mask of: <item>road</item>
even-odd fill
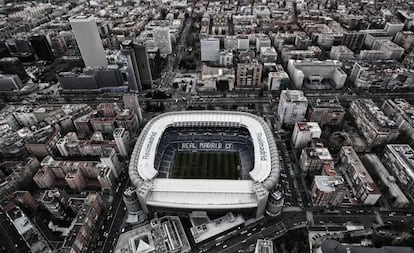
[[[121,176],[120,184],[116,185],[114,187],[113,201],[106,214],[103,229],[99,228],[101,237],[97,240],[103,242],[99,252],[106,253],[111,252],[116,245],[116,243],[120,234],[121,225],[122,225],[126,212],[124,209],[125,205],[122,198],[122,195],[124,191],[129,184],[129,179],[125,171]],[[104,236],[104,233],[107,233],[107,236]],[[119,185],[118,192],[116,190]],[[112,217],[108,219],[107,217]]]
[[[269,239],[283,236],[286,231],[297,226],[300,223],[306,222],[306,216],[304,212],[284,212],[281,216],[274,218],[265,217],[258,221],[245,227],[240,227],[228,232],[228,234],[235,234],[227,239],[218,241],[212,240],[193,247],[193,252],[203,252],[203,250],[214,253],[219,252],[226,252],[231,253],[245,250],[251,245],[255,245],[257,240],[265,238]]]
[[[18,233],[14,226],[10,221],[5,213],[1,209],[0,211],[0,239],[1,237],[0,244],[0,252],[21,253],[30,253],[31,251]]]

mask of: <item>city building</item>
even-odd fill
[[[55,58],[50,45],[45,35],[37,34],[35,34],[31,36],[29,40],[31,45],[33,48],[37,56],[40,60],[51,61],[55,60],[53,59]]]
[[[130,135],[128,131],[125,130],[127,129],[121,128],[116,128],[113,133],[114,139],[120,155],[125,157],[128,156],[130,148]]]
[[[235,72],[233,68],[217,67],[210,67],[203,64],[201,72],[201,78],[198,82],[196,86],[196,90],[199,91],[217,90],[218,91],[231,91],[234,89],[235,81]]]
[[[68,206],[67,204],[68,198],[66,194],[59,190],[56,189],[52,190],[46,190],[41,197],[40,201],[44,207],[48,210],[53,217],[59,219],[68,219],[72,215],[71,210]]]
[[[159,48],[160,50],[161,55],[165,56],[172,53],[172,43],[171,39],[170,28],[167,26],[158,26],[153,29],[153,36],[155,44],[155,46]]]
[[[390,172],[395,178],[397,183],[412,203],[414,200],[414,151],[409,145],[405,144],[390,144],[385,147],[384,154],[382,161],[384,165]]]
[[[236,82],[237,87],[242,88],[251,87],[255,87],[260,88],[261,86],[262,72],[262,64],[258,63],[255,59],[255,61],[248,63],[238,63],[237,65]]]
[[[27,142],[24,144],[29,153],[39,158],[42,158],[48,155],[54,155],[57,153],[56,144],[61,136],[58,128],[50,125],[33,132],[27,130]]]
[[[256,245],[254,253],[261,253],[274,252],[273,246],[273,242],[270,240],[257,239]]]
[[[384,246],[380,248],[376,248],[366,247],[358,245],[347,244],[343,244],[337,241],[329,239],[322,241],[321,246],[321,252],[324,253],[337,253],[348,252],[371,253],[399,253],[404,252],[411,253],[414,251],[413,248],[409,247],[395,246]]]
[[[320,98],[314,99],[309,101],[309,106],[307,114],[307,120],[317,122],[322,128],[325,126],[341,126],[345,115],[345,110],[341,104],[340,104],[339,100],[336,96],[335,98]]]
[[[297,89],[307,88],[308,89],[328,89],[332,88],[337,89],[341,89],[344,85],[347,78],[347,74],[342,70],[342,63],[338,61],[334,60],[317,61],[315,60],[289,60],[288,65],[288,72],[291,79]]]
[[[190,230],[195,242],[198,243],[208,240],[237,227],[243,224],[246,220],[239,214],[234,214],[231,212],[227,213],[223,216],[218,217],[212,220],[205,211],[194,211],[189,214],[189,217],[191,224]]]
[[[92,193],[88,195],[87,200],[76,213],[77,214],[73,222],[73,225],[61,248],[62,252],[73,252],[77,253],[84,252],[88,249],[89,244],[92,240],[94,231],[97,229],[97,223],[99,219],[102,212],[103,204],[101,197],[97,193]]]
[[[278,113],[279,119],[282,124],[293,125],[297,122],[301,122],[304,121],[308,105],[308,99],[304,95],[303,91],[297,90],[282,90],[278,107]]]
[[[331,49],[330,54],[330,58],[333,60],[349,60],[354,58],[354,52],[347,47],[342,45],[338,46],[333,46]]]
[[[141,79],[138,67],[138,58],[135,54],[135,51],[133,47],[133,43],[132,40],[126,40],[121,43],[121,53],[123,57],[124,61],[124,65],[126,66],[126,71],[127,77],[126,77],[130,91],[138,91],[142,90],[142,86]]]
[[[219,62],[220,66],[226,67],[230,67],[233,66],[233,61],[234,59],[233,52],[229,50],[221,50],[219,54]]]
[[[68,160],[58,161],[47,155],[42,161],[41,164],[42,168],[34,175],[33,180],[38,186],[39,188],[48,189],[57,186],[68,186],[74,190],[80,191],[87,188],[90,189],[94,189],[101,188],[106,189],[108,185],[101,185],[98,176],[100,176],[100,171],[107,166],[101,162],[93,161],[70,161]],[[108,175],[109,179],[112,177]]]
[[[38,204],[36,200],[33,196],[29,191],[15,191],[15,192],[7,197],[7,201],[8,201],[18,206],[24,211],[24,210],[35,211],[38,209]]]
[[[268,35],[263,34],[259,34],[256,38],[256,52],[261,52],[261,48],[265,47],[268,48],[272,46],[272,44],[271,40]]]
[[[206,38],[200,39],[201,55],[201,61],[204,62],[218,62],[220,59],[220,41],[218,38],[208,37],[210,38]]]
[[[49,244],[47,240],[41,232],[29,217],[23,212],[21,208],[11,203],[1,203],[1,207],[4,212],[8,218],[12,223],[23,241],[31,252],[36,253],[49,253],[53,252],[52,248]],[[18,250],[17,248],[14,249]]]
[[[311,189],[312,189],[312,194],[313,204],[316,206],[336,206],[341,204],[345,197],[347,193],[346,188],[344,184],[344,179],[340,176],[322,176],[316,175],[314,178]]]
[[[0,72],[4,74],[8,74],[17,75],[23,83],[27,82],[30,78],[27,73],[23,66],[21,61],[16,57],[6,57],[1,59],[0,60]]]
[[[161,72],[165,62],[164,63],[164,59],[161,56],[159,48],[158,48],[154,46],[152,47],[147,47],[147,52],[150,66],[151,74],[154,79],[157,79],[161,77]]]
[[[89,139],[79,139],[75,132],[69,132],[62,138],[60,138],[56,144],[56,146],[61,156],[66,157],[87,156],[98,157],[102,157],[106,149],[114,149],[118,155],[119,154],[119,150],[115,140],[105,140],[103,139],[99,140],[93,136]]]
[[[117,65],[109,65],[104,68],[91,68],[89,67],[84,69],[83,72],[61,72],[57,74],[57,78],[62,89],[72,91],[79,90],[109,90],[116,87],[124,87],[124,82],[121,71]]]
[[[382,40],[377,40],[373,43],[372,48],[374,50],[379,50],[383,51],[386,59],[393,59],[397,60],[401,59],[402,56],[404,52],[404,48],[403,48],[399,46],[393,42],[389,40],[384,40],[386,39]]]
[[[397,63],[393,61],[375,61],[373,62],[356,62],[354,65],[350,75],[349,80],[354,83],[354,87],[362,89],[372,89],[395,90],[409,88],[413,88],[414,78],[414,71],[411,69],[407,69],[402,67]]]
[[[79,15],[81,16],[75,16],[69,19],[79,49],[86,67],[106,67],[108,63],[107,62],[106,56],[98,30],[95,18],[89,15],[87,16]]]
[[[414,32],[410,31],[401,31],[399,32],[398,32],[394,39],[394,42],[398,45],[405,49],[407,51],[411,51],[414,47]]]
[[[268,90],[282,90],[283,88],[287,88],[290,82],[289,75],[284,71],[280,71],[276,72],[269,72],[268,75],[268,79],[267,84]]]
[[[191,251],[191,248],[179,217],[173,216],[163,216],[165,217],[152,219],[149,224],[141,226],[126,232],[120,235],[113,253],[132,252],[141,252],[146,253],[155,252],[178,253],[187,253]]]
[[[339,169],[343,174],[343,176],[349,185],[352,193],[354,197],[358,199],[361,204],[368,205],[375,205],[378,200],[381,196],[381,192],[380,192],[378,187],[362,163],[354,149],[350,146],[342,146],[339,155],[340,162]]]
[[[326,174],[335,173],[334,166],[334,161],[330,153],[328,148],[322,147],[311,147],[307,148],[303,148],[299,160],[302,171],[306,174],[320,174],[318,173]]]
[[[100,160],[102,164],[103,164],[110,169],[113,175],[117,178],[119,177],[119,176],[122,172],[122,166],[119,160],[115,149],[113,148],[107,148],[109,149],[104,149],[102,154],[101,155]]]
[[[371,169],[371,171],[375,171],[375,174],[379,177],[380,181],[377,181],[377,184],[380,188],[383,195],[389,203],[391,207],[396,208],[405,208],[409,206],[410,201],[405,195],[397,183],[396,177],[393,176],[384,166],[381,162],[377,155],[373,154],[364,154],[361,158],[361,160],[368,169]]]
[[[381,109],[384,113],[387,116],[397,124],[400,131],[409,139],[410,143],[414,144],[414,106],[412,105],[404,99],[396,99],[392,100],[392,99],[385,100],[382,105]]]
[[[18,75],[0,74],[0,92],[5,91],[13,91],[21,89],[23,86],[23,84],[21,80]]]
[[[361,132],[367,142],[368,145],[374,146],[383,145],[391,142],[397,138],[399,134],[399,130],[397,124],[392,120],[388,118],[374,102],[370,99],[359,99],[352,101],[349,112],[355,118],[355,122],[358,128]]]
[[[284,47],[281,51],[281,56],[283,65],[287,67],[289,60],[306,60],[304,59],[311,60],[317,60],[321,53],[321,49],[318,47],[314,46],[310,46],[306,48],[308,49],[298,50],[292,48],[286,47]]]
[[[142,43],[134,42],[133,45],[134,52],[137,59],[137,64],[141,82],[142,88],[143,89],[151,89],[153,84],[153,78],[152,71],[149,58],[149,54],[147,51],[147,47]]]
[[[307,146],[307,145],[311,140],[316,138],[320,138],[322,131],[317,122],[296,122],[294,128],[292,136],[292,141],[294,148],[299,149],[301,149]]]
[[[0,163],[0,199],[5,198],[26,187],[31,184],[33,176],[36,173],[40,166],[39,161],[34,157],[28,157],[23,159],[19,162],[13,162],[8,166],[6,166],[7,162]],[[20,200],[20,197],[15,198]]]
[[[362,50],[359,52],[358,59],[360,60],[369,61],[382,60],[386,60],[387,58],[385,52],[381,50]]]
[[[139,124],[142,122],[143,116],[142,118],[142,113],[138,98],[139,97],[135,94],[124,94],[123,96],[123,100],[124,108],[130,109],[131,110],[136,114],[138,118]]]
[[[277,61],[277,57],[278,55],[274,47],[261,47],[260,50],[260,58],[261,62],[275,62]]]

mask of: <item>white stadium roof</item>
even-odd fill
[[[147,204],[153,206],[180,208],[185,207],[189,209],[193,208],[204,209],[221,209],[226,206],[228,209],[239,208],[253,208],[257,206],[256,195],[253,186],[253,181],[249,180],[213,180],[193,179],[189,180],[185,179],[168,179],[158,178],[153,180],[152,189],[147,199]]]
[[[208,206],[212,207],[221,205],[225,207],[236,206],[240,208],[256,206],[256,194],[253,186],[255,182],[261,183],[265,189],[269,190],[277,183],[280,171],[279,158],[273,135],[269,127],[263,119],[255,115],[242,112],[212,111],[184,111],[165,113],[160,115],[149,121],[142,131],[133,150],[129,167],[129,173],[131,181],[138,189],[145,182],[152,181],[151,190],[147,197],[147,204],[154,206],[187,207],[203,208]],[[214,180],[192,179],[165,179],[157,178],[158,171],[154,167],[154,163],[158,145],[165,130],[169,127],[184,127],[182,126],[195,127],[244,127],[249,131],[254,148],[254,166],[250,173],[251,180]]]

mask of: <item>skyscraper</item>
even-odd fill
[[[138,91],[142,90],[142,87],[140,73],[138,67],[137,59],[134,48],[133,49],[133,44],[132,40],[126,40],[122,42],[121,47],[121,53],[124,57],[125,64],[127,68],[127,79],[130,90],[134,91]]]
[[[87,67],[107,67],[107,62],[104,50],[95,19],[93,16],[89,16],[79,15],[81,16],[76,16],[69,19],[74,34],[80,51],[84,62]]]
[[[123,128],[116,128],[113,133],[114,139],[118,148],[119,154],[124,157],[128,156],[130,144],[130,136],[128,131],[127,131]]]
[[[13,74],[18,75],[22,82],[27,82],[30,78],[26,72],[21,62],[18,58],[14,57],[8,57],[0,59],[0,72],[4,73],[5,74]]]
[[[133,43],[133,48],[134,50],[137,63],[142,86],[143,89],[151,89],[153,83],[152,82],[152,76],[151,71],[147,50],[145,45],[141,43]]]
[[[204,61],[211,62],[217,62],[219,61],[220,41],[218,38],[205,38],[200,40],[201,54],[201,61],[206,62]]]
[[[170,28],[168,27],[158,27],[153,30],[153,35],[155,44],[160,50],[161,55],[167,55],[172,53],[172,46],[171,41]]]
[[[282,124],[291,125],[295,124],[297,122],[304,121],[307,108],[308,104],[308,100],[304,95],[303,91],[299,90],[283,90],[281,93],[279,102],[278,111],[279,119]]]
[[[29,40],[31,44],[35,51],[35,52],[39,59],[48,61],[52,61],[54,60],[54,56],[50,46],[45,35],[36,34],[32,36],[31,36]]]

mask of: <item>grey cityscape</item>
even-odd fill
[[[0,252],[11,253],[371,253],[414,253],[414,70],[414,0],[42,0],[0,0]]]

